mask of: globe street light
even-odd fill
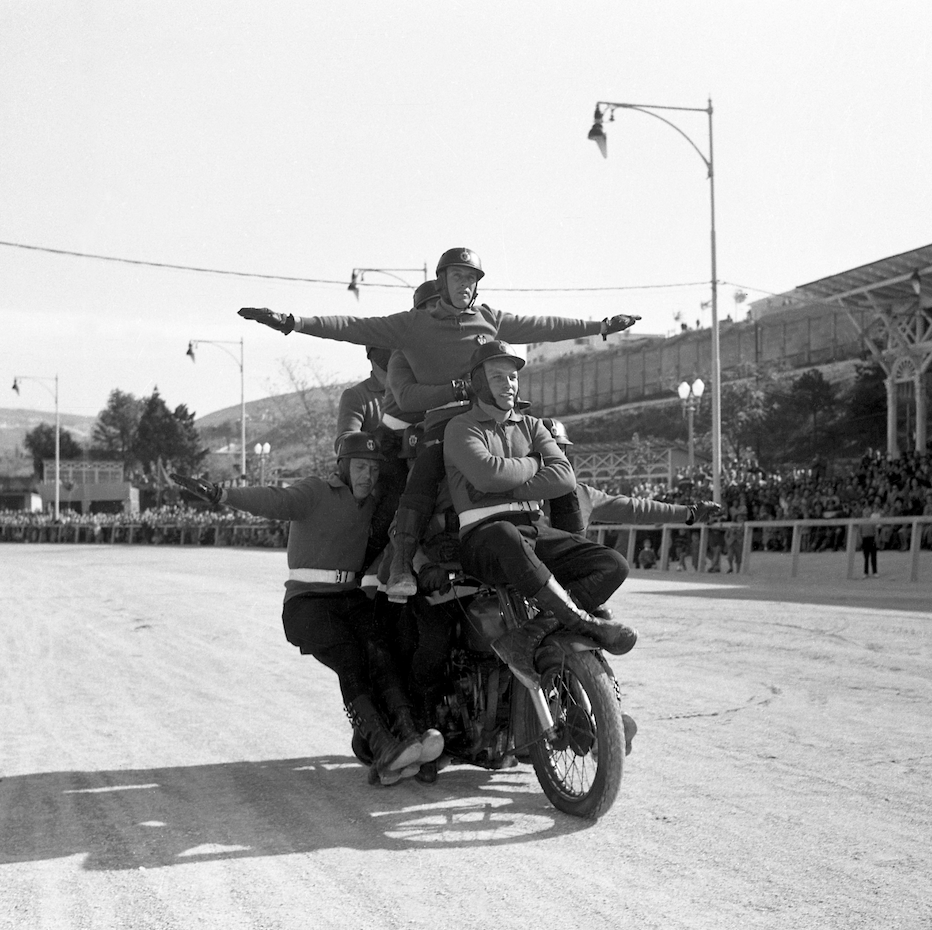
[[[195,350],[199,344],[209,344],[218,346],[232,358],[237,363],[240,370],[241,398],[241,428],[240,432],[241,474],[242,480],[246,481],[245,408],[244,379],[244,347],[243,338],[237,341],[197,340],[190,340],[186,354],[194,363],[195,359]],[[238,344],[240,348],[238,361],[234,354],[225,346]]]
[[[698,408],[706,386],[700,377],[691,383],[684,380],[678,385],[677,392],[682,404],[684,413],[687,417],[688,423],[688,468],[691,476],[694,472],[695,468],[694,417],[696,409]]]
[[[616,109],[636,110],[656,118],[672,128],[686,140],[706,165],[710,188],[711,218],[711,302],[712,324],[712,368],[711,385],[712,407],[712,451],[713,497],[717,503],[721,503],[721,378],[720,345],[717,298],[717,278],[712,118],[713,112],[711,97],[706,108],[663,106],[599,101],[596,105],[593,125],[587,137],[596,143],[603,156],[607,158],[607,139],[603,125],[605,115],[609,115],[609,121],[614,121],[614,113]],[[709,147],[707,157],[688,135],[674,123],[659,114],[656,110],[706,113],[708,118]]]
[[[55,485],[54,508],[54,517],[57,522],[60,516],[60,433],[59,394],[59,381],[57,373],[53,378],[49,378],[30,376],[15,376],[11,389],[20,395],[20,382],[27,380],[40,382],[49,392],[53,394],[55,407]],[[48,382],[54,383],[54,391],[49,387]]]
[[[270,443],[267,442],[263,443],[256,443],[253,451],[260,461],[260,485],[265,485],[265,479],[266,461],[271,449]]]

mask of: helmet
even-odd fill
[[[484,275],[479,256],[473,250],[463,247],[446,250],[441,256],[436,267],[436,273],[438,277],[443,270],[450,266],[456,265],[468,267],[474,269],[477,274],[477,280],[481,280]]]
[[[403,459],[414,459],[417,455],[419,443],[423,437],[424,430],[422,424],[410,424],[404,431],[401,442],[401,447],[398,453],[398,458]]]
[[[496,358],[510,358],[514,360],[518,371],[526,365],[525,360],[518,355],[510,344],[502,340],[492,340],[479,345],[471,356],[469,364],[471,377],[486,361]]]
[[[435,278],[424,282],[415,289],[413,301],[413,308],[420,309],[426,302],[439,295],[440,291],[439,284]]]
[[[573,444],[569,438],[564,424],[559,420],[547,417],[542,419],[542,423],[550,432],[558,445],[569,445]]]
[[[384,461],[379,440],[371,433],[359,431],[354,431],[346,434],[341,441],[339,451],[337,456],[338,460],[346,458],[363,458]]]

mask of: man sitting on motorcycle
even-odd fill
[[[576,484],[572,467],[541,420],[515,411],[519,371],[525,364],[508,343],[495,339],[477,347],[470,362],[471,385],[477,399],[472,409],[450,420],[445,430],[444,451],[449,488],[460,523],[462,568],[489,584],[510,584],[522,595],[537,602],[542,611],[521,627],[510,631],[491,644],[496,652],[523,680],[535,682],[534,652],[545,636],[561,627],[586,635],[605,650],[617,655],[628,653],[636,644],[637,632],[600,611],[603,604],[627,577],[628,565],[620,553],[576,535],[551,527],[541,520],[541,500],[557,498],[574,491]]]
[[[373,700],[375,688],[369,660],[371,604],[359,586],[357,574],[362,568],[375,501],[372,495],[382,458],[379,442],[369,432],[351,432],[343,438],[337,460],[337,471],[328,478],[307,477],[288,487],[225,488],[205,480],[173,474],[172,479],[184,489],[208,501],[276,520],[289,520],[288,553],[289,576],[286,582],[282,620],[287,641],[336,672],[348,716],[370,746],[373,758],[370,782],[386,785],[417,773],[422,759],[422,742],[411,721],[410,709],[400,687],[384,686],[396,676],[383,649],[376,649],[382,662],[378,678],[384,684],[380,697],[393,717],[399,736],[392,732]]]

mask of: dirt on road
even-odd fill
[[[612,660],[628,710],[640,724],[616,806],[597,823],[580,822],[551,808],[528,765],[496,773],[451,767],[430,787],[408,780],[392,788],[373,788],[349,751],[350,733],[334,675],[284,642],[280,620],[284,553],[267,550],[5,544],[0,549],[0,929],[374,928],[540,927],[735,930],[932,928],[932,791],[928,774],[932,757],[932,584],[907,585],[890,560],[886,578],[846,582],[843,554],[807,559],[805,577],[790,579],[779,556],[756,559],[754,577],[635,572],[611,603],[642,635],[632,654]]]

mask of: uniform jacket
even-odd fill
[[[231,507],[271,519],[290,521],[287,554],[288,569],[309,568],[340,570],[359,573],[363,566],[371,519],[375,504],[372,495],[360,504],[353,496],[351,489],[334,473],[328,478],[308,477],[287,488],[267,487],[227,489],[226,503]],[[285,601],[304,593],[334,593],[357,588],[358,578],[339,584],[311,583],[286,580]]]
[[[381,420],[385,388],[374,374],[365,380],[344,390],[341,396],[338,409],[334,449],[338,452],[340,443],[347,433],[357,431],[374,432]]]
[[[479,402],[468,411],[450,420],[445,429],[444,456],[449,490],[457,513],[512,501],[538,501],[561,496],[573,490],[576,485],[573,469],[548,430],[539,419],[510,411],[502,422]]]
[[[389,385],[403,410],[418,411],[440,406],[454,400],[452,380],[468,377],[470,357],[478,345],[497,338],[518,344],[533,342],[556,342],[600,333],[601,322],[550,316],[514,315],[479,304],[467,310],[459,310],[439,301],[421,310],[412,310],[377,318],[362,318],[346,316],[315,316],[296,319],[296,331],[319,337],[402,350],[417,384],[439,387],[439,403],[425,404],[423,397],[409,399],[406,392],[397,393],[389,372]],[[424,427],[429,430],[436,422],[429,415]]]

